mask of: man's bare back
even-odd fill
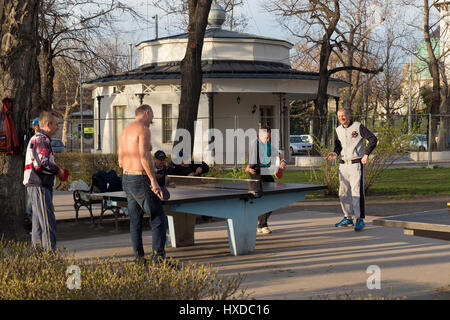
[[[161,191],[156,179],[153,159],[151,153],[152,148],[151,143],[151,136],[149,128],[153,118],[153,112],[149,106],[145,105],[146,109],[139,111],[140,108],[144,107],[144,105],[136,110],[140,112],[136,116],[135,120],[126,127],[123,130],[119,140],[118,156],[119,166],[125,171],[144,171],[149,178],[151,183],[151,187],[153,192],[159,195]]]
[[[125,128],[122,132],[119,143],[119,165],[126,171],[143,171],[145,170],[141,160],[142,155],[139,148],[140,142],[145,144],[143,148],[147,147],[148,152],[150,153],[151,149],[149,129],[143,125],[135,121],[134,121]],[[146,138],[147,135],[145,131],[149,132],[148,133],[148,138]],[[144,141],[141,140],[148,140],[148,144]]]

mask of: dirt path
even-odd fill
[[[394,200],[383,197],[376,196],[366,197],[366,215],[371,216],[390,216],[394,215],[433,210],[445,208],[447,204],[450,200],[450,196],[424,196],[406,200]],[[278,212],[290,212],[298,210],[309,210],[323,212],[334,212],[338,214],[342,213],[341,207],[338,200],[328,200],[324,201],[316,200],[305,200],[289,206],[289,207],[278,210]]]
[[[425,197],[407,200],[394,200],[381,197],[368,197],[366,203],[367,216],[386,216],[439,209],[446,207],[446,203],[450,201],[450,197],[438,196],[428,196]],[[125,217],[119,220],[119,229],[116,233],[113,219],[104,219],[102,226],[91,224],[90,220],[81,220],[77,223],[70,222],[58,223],[57,228],[57,237],[58,241],[63,241],[83,238],[103,236],[129,232],[129,219]],[[343,214],[338,200],[329,200],[325,201],[315,200],[305,200],[275,211],[274,214],[279,214],[298,211],[306,211],[333,212],[339,215]],[[145,216],[143,224],[145,230],[150,230],[149,225],[148,216]],[[198,223],[204,223],[206,222],[198,218]],[[214,222],[220,219],[213,219]]]

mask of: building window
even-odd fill
[[[170,104],[163,104],[162,107],[162,142],[165,143],[170,143],[172,142],[171,138],[172,134],[172,105]]]
[[[121,85],[117,86],[113,86],[113,94],[120,94],[125,92],[125,85]]]
[[[274,119],[274,115],[273,111],[274,107],[270,105],[261,105],[260,108],[260,126],[268,125],[271,128],[273,128]]]

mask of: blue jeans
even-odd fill
[[[123,175],[122,181],[123,189],[127,195],[128,207],[130,222],[130,232],[134,253],[136,257],[144,257],[144,252],[142,238],[142,228],[143,214],[146,213],[150,215],[150,224],[152,232],[152,260],[155,261],[165,258],[165,248],[164,250],[166,235],[166,217],[160,200],[150,189],[151,184],[149,178],[144,175]]]

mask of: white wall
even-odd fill
[[[290,45],[285,42],[255,39],[225,39],[212,38],[204,40],[202,55],[202,60],[245,60],[252,61],[256,60],[261,61],[276,62],[290,65],[289,56]],[[138,47],[140,58],[140,65],[148,64],[157,62],[161,63],[173,61],[181,61],[185,55],[186,49],[187,39],[169,39],[167,40],[162,40],[145,43],[141,43]]]
[[[242,129],[245,131],[250,128],[257,128],[260,118],[259,105],[273,105],[274,118],[273,123],[274,128],[279,128],[279,97],[271,93],[219,93],[214,95],[214,121],[215,127],[223,134],[223,151],[225,151],[226,141],[226,129]],[[126,87],[125,93],[108,95],[104,94],[105,90],[102,91],[104,97],[101,102],[101,127],[102,149],[103,153],[114,153],[114,126],[115,122],[113,119],[115,106],[126,106],[126,117],[128,122],[133,121],[135,109],[139,106],[139,99],[133,92],[140,92],[140,85],[131,85]],[[162,143],[162,104],[172,104],[172,129],[176,129],[178,114],[178,107],[180,96],[180,92],[168,86],[163,86],[167,91],[161,91],[157,90],[145,96],[143,102],[152,106],[154,113],[154,124],[151,125],[153,152],[160,149],[169,154],[172,148],[172,143]],[[198,122],[200,122],[203,130],[209,129],[209,113],[208,98],[206,94],[201,94],[198,115]],[[204,139],[202,148],[206,150],[208,146],[208,139]],[[97,125],[98,121],[95,121],[95,140],[98,136]],[[196,155],[203,154],[203,150],[195,149]],[[99,95],[99,91],[94,91],[93,96]],[[254,113],[251,112],[255,104],[257,107]],[[240,104],[237,103],[237,96],[240,96]],[[226,161],[226,154],[223,152],[223,160]],[[246,151],[248,151],[248,141],[246,141]],[[97,146],[97,139],[94,144]],[[97,109],[94,114],[97,115]]]

